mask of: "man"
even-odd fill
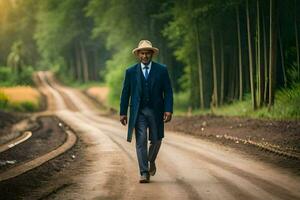
[[[120,122],[125,126],[127,123],[127,115],[128,105],[130,108],[130,114],[128,128],[127,141],[131,142],[133,130],[135,128],[136,145],[136,149],[140,173],[140,183],[149,183],[150,179],[150,175],[154,176],[156,172],[155,160],[161,145],[162,138],[164,137],[164,123],[171,121],[173,110],[173,94],[167,68],[162,65],[152,61],[152,56],[158,54],[159,50],[152,46],[151,42],[147,40],[141,40],[137,48],[133,49],[132,53],[136,55],[140,62],[131,67],[126,70],[121,97],[120,108]],[[148,135],[147,130],[149,130],[149,139],[151,143],[148,151]]]

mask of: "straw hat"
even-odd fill
[[[136,53],[140,50],[151,50],[155,53],[153,54],[158,54],[159,50],[158,48],[154,47],[153,47],[151,42],[147,40],[141,40],[138,45],[138,47],[132,50],[132,53],[136,55],[138,54]]]

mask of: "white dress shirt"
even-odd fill
[[[145,66],[142,62],[141,65],[141,69],[145,78],[147,77],[145,77],[146,69],[144,68]],[[151,66],[152,62],[151,61],[148,65],[149,69],[148,70],[148,76],[149,76],[151,68]]]

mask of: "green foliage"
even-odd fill
[[[116,54],[115,54],[111,60],[107,61],[107,68],[106,81],[110,89],[109,96],[108,95],[109,105],[116,109],[119,109],[119,100],[123,83],[126,68],[134,63],[133,57],[134,56],[128,53],[131,49],[130,48],[126,48],[122,50],[121,50]]]
[[[0,69],[0,83],[2,84],[7,83],[5,82],[11,83],[11,77],[12,75],[11,70],[12,72],[11,68],[7,67],[5,67],[1,66]]]
[[[283,119],[285,118],[300,119],[300,83],[296,84],[292,87],[292,88],[279,91],[276,95],[276,100],[275,105],[272,111],[270,112],[277,118]]]
[[[174,106],[176,107],[174,107],[176,114],[179,111],[187,111],[190,105],[190,96],[189,91],[184,91],[186,92],[179,92],[174,94],[174,102],[175,102]]]
[[[34,71],[34,70],[32,67],[28,66],[26,67],[25,67],[19,75],[16,74],[12,72],[12,68],[6,67],[0,67],[0,86],[6,86],[25,85],[33,85],[32,75]]]
[[[290,84],[288,85],[293,85],[297,84],[298,81],[299,83],[298,77],[298,73],[296,65],[296,63],[295,63],[287,69],[287,77]]]
[[[181,61],[184,65],[183,73],[179,79],[180,88],[180,92],[189,93],[189,103],[191,107],[195,108],[199,107],[199,87],[198,66],[197,57],[196,36],[197,33],[196,30],[200,31],[200,45],[203,46],[208,45],[209,41],[206,36],[209,31],[207,23],[206,14],[205,14],[208,10],[210,4],[209,2],[207,6],[193,0],[186,2],[180,1],[176,1],[173,8],[169,11],[172,17],[169,23],[164,27],[163,32],[164,36],[170,41],[170,45],[174,48],[174,54],[177,60]],[[204,87],[209,88],[210,81],[208,76],[203,76]],[[206,89],[205,95],[210,97],[210,90]],[[203,71],[206,64],[202,61]],[[202,57],[206,57],[204,54]],[[207,49],[206,52],[210,50]],[[205,104],[209,104],[208,102]]]
[[[35,15],[37,11],[38,3],[34,0],[28,0],[24,1],[0,1],[1,18],[0,23],[0,61],[0,65],[7,64],[7,59],[9,56],[9,63],[13,62],[14,63],[22,62],[28,65],[34,66],[38,58],[39,58],[35,42],[33,36],[35,30],[35,26],[36,22]],[[12,47],[15,48],[20,45],[20,41],[22,44],[22,54],[21,56],[20,51],[15,49],[11,50]]]
[[[0,91],[0,109],[2,110],[6,108],[8,104],[9,100],[8,96],[4,94],[4,93]]]
[[[24,101],[26,102],[15,103],[11,103],[7,106],[6,110],[10,111],[23,112],[31,112],[38,111],[39,107],[40,106],[32,102],[28,102]]]
[[[50,65],[51,66],[51,71],[55,74],[57,78],[67,85],[71,85],[74,82],[76,82],[75,78],[68,71],[66,63],[64,58],[60,56],[54,61],[54,63]],[[46,63],[44,64],[49,66],[50,63],[46,64]],[[47,62],[49,61],[44,60]]]
[[[24,66],[24,57],[23,42],[21,41],[16,41],[12,46],[11,51],[8,56],[7,61],[7,65],[13,69],[13,73],[15,73],[18,75],[23,72],[22,71]]]
[[[50,64],[56,64],[60,56],[63,52],[62,50],[66,47],[69,42],[74,36],[73,31],[78,32],[72,29],[72,25],[68,31],[67,20],[66,15],[66,11],[63,11],[59,6],[59,4],[54,3],[59,1],[51,0],[53,1],[45,1],[40,4],[40,9],[37,18],[38,22],[37,26],[37,30],[34,36],[37,42],[38,48],[41,54],[44,61]],[[54,4],[57,7],[53,7]]]
[[[15,83],[17,85],[33,85],[33,81],[32,77],[34,70],[31,66],[27,66],[17,78],[16,76]]]
[[[300,85],[299,83],[288,89],[283,89],[277,92],[276,99],[274,107],[269,111],[268,108],[264,107],[254,111],[251,106],[251,99],[249,94],[247,94],[244,101],[236,101],[230,104],[217,108],[213,108],[213,113],[217,115],[230,116],[240,116],[258,118],[281,119],[293,119],[300,120]]]
[[[83,68],[82,59],[82,51],[86,51],[86,46],[90,49],[95,49],[98,44],[94,44],[94,41],[90,39],[91,30],[92,26],[90,18],[86,17],[84,9],[89,1],[75,0],[67,0],[63,1],[53,0],[39,2],[39,11],[37,15],[37,28],[34,37],[37,43],[37,46],[42,58],[42,62],[40,64],[45,68],[49,68],[56,73],[57,72],[65,76],[67,75],[71,77],[70,79],[72,80],[76,79],[80,81],[81,74],[75,76],[76,65],[80,65],[80,68]]]

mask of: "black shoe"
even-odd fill
[[[142,183],[149,183],[150,182],[150,178],[149,174],[145,174],[141,175],[139,182]]]
[[[156,167],[155,162],[150,162],[149,174],[152,176],[154,176],[156,172]]]

